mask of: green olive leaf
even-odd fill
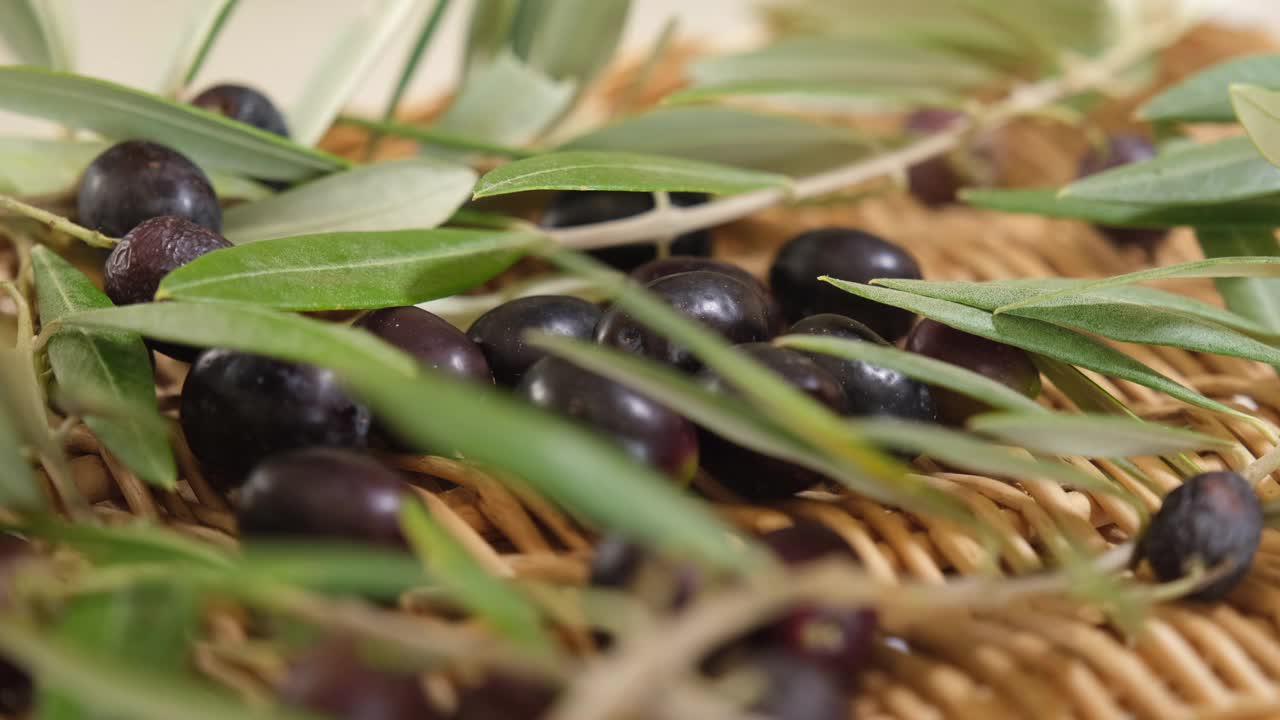
[[[1249,138],[1237,137],[1167,153],[1147,161],[1128,165],[1089,176],[1070,185],[1062,192],[1068,198],[1161,206],[1178,205],[1213,205],[1280,194],[1280,170],[1267,161]]]
[[[1234,277],[1216,277],[1215,282],[1216,288],[1229,309],[1240,316],[1250,319],[1274,333],[1280,333],[1280,279],[1272,277],[1255,277],[1243,275]],[[1252,228],[1196,229],[1197,240],[1206,257],[1213,259],[1240,255],[1263,256],[1274,262],[1280,254],[1280,246],[1272,229]]]
[[[557,80],[571,80],[581,92],[606,67],[617,49],[632,4],[630,0],[558,0],[554,2],[523,2],[512,22],[510,41],[513,51],[531,67]]]
[[[434,127],[439,131],[507,145],[522,145],[535,139],[549,127],[568,109],[574,97],[576,85],[571,81],[559,81],[526,64],[507,51],[502,51],[493,61],[475,68],[460,89],[460,93]]]
[[[970,430],[1038,453],[1091,457],[1127,457],[1164,454],[1197,450],[1218,450],[1231,446],[1231,441],[1179,428],[1173,428],[1137,419],[1110,415],[1029,414],[1023,413],[988,413],[971,418],[966,424]]]
[[[44,508],[45,500],[38,486],[29,460],[23,452],[23,439],[14,420],[9,416],[10,409],[7,402],[0,406],[0,506],[20,510],[38,510]]]
[[[165,276],[156,295],[157,299],[237,301],[285,310],[305,311],[377,308],[416,304],[469,290],[511,266],[540,236],[524,232],[448,229],[356,233],[331,233],[266,240],[209,253]]]
[[[71,16],[64,0],[13,0],[0,4],[0,38],[23,64],[59,69],[68,69],[72,65],[74,46],[72,40]]]
[[[168,69],[164,74],[160,87],[161,93],[175,97],[194,80],[225,25],[238,5],[239,0],[203,0],[190,11],[184,31],[178,34],[172,51],[169,55],[170,61]]]
[[[1239,84],[1230,86],[1231,97],[1236,114],[1256,148],[1273,166],[1280,163],[1280,92],[1275,91],[1252,85]]]
[[[1145,103],[1138,111],[1139,116],[1148,122],[1201,122],[1228,123],[1236,120],[1230,89],[1233,84],[1275,85],[1276,78],[1280,76],[1280,55],[1268,54],[1233,58],[1204,69],[1169,87]]]
[[[1108,226],[1150,228],[1189,226],[1204,227],[1275,227],[1280,209],[1280,197],[1265,197],[1244,201],[1207,205],[1153,205],[1120,203],[1061,195],[1056,187],[1035,189],[969,189],[960,191],[960,198],[972,206],[998,211],[1077,219]]]

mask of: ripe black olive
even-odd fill
[[[659,279],[682,273],[702,270],[721,273],[735,278],[757,289],[764,298],[769,309],[770,326],[777,335],[785,328],[785,320],[780,306],[767,286],[760,280],[744,269],[727,262],[706,258],[683,256],[672,256],[651,261],[636,268],[629,274],[635,281],[643,285],[648,285]]]
[[[764,533],[759,537],[759,541],[787,566],[798,567],[834,555],[852,556],[852,552],[847,540],[823,523],[807,520],[800,520],[791,525]]]
[[[751,660],[751,666],[762,675],[763,683],[762,694],[752,706],[751,710],[773,720],[844,720],[850,716],[849,705],[841,690],[826,671],[814,663],[790,653],[775,651],[760,654]]]
[[[488,384],[494,382],[486,358],[478,346],[461,331],[442,318],[420,308],[410,306],[380,309],[369,313],[356,322],[355,326],[365,329],[381,339],[413,356],[424,366],[458,377]]]
[[[399,514],[404,491],[396,473],[370,458],[348,451],[329,448],[312,448],[276,455],[261,463],[252,471],[241,492],[238,514],[240,531],[243,537],[265,537],[328,538],[401,547],[403,543],[399,521]]]
[[[628,584],[648,555],[642,547],[618,535],[603,537],[597,544],[589,566],[589,586],[600,587],[621,588]]]
[[[906,350],[968,369],[1005,385],[1031,398],[1039,394],[1041,387],[1039,372],[1026,352],[1018,348],[960,331],[932,320],[920,320],[906,341]],[[932,388],[932,394],[937,406],[939,419],[948,424],[961,425],[973,415],[990,410],[990,406],[975,399],[941,388]]]
[[[515,386],[532,366],[548,354],[525,341],[525,332],[538,331],[558,336],[590,340],[602,314],[600,307],[585,300],[569,296],[544,295],[519,298],[505,303],[489,311],[473,322],[466,335],[484,352],[498,385]]]
[[[845,390],[849,406],[849,414],[855,416],[877,416],[882,415],[923,422],[934,422],[937,418],[937,408],[928,386],[897,371],[860,361],[852,361],[821,353],[805,353],[834,376]],[[823,314],[806,318],[793,325],[790,331],[794,334],[805,334],[879,343],[885,342],[866,327],[849,318],[833,314]]]
[[[755,452],[702,428],[700,432],[703,465],[717,481],[743,498],[753,501],[767,501],[787,498],[818,483],[822,476],[809,469]],[[837,413],[844,414],[847,410],[847,402],[842,388],[831,374],[802,353],[761,343],[740,346],[740,350],[779,375],[790,384]],[[714,392],[737,392],[715,373],[705,372],[699,377],[704,386]]]
[[[938,206],[956,202],[959,189],[965,184],[961,173],[957,172],[950,157],[944,155],[935,157],[911,166],[908,170],[909,189],[920,201],[930,206]],[[964,116],[962,112],[946,108],[925,108],[912,113],[904,120],[903,127],[909,134],[922,135],[944,131]]]
[[[138,224],[113,248],[105,267],[105,292],[116,306],[151,302],[163,278],[172,271],[211,251],[232,247],[231,243],[215,232],[180,217],[164,216],[148,219]]]
[[[1234,472],[1219,471],[1199,474],[1186,480],[1166,496],[1138,543],[1133,558],[1135,565],[1145,559],[1161,581],[1172,581],[1182,577],[1198,562],[1204,571],[1213,571],[1225,565],[1225,574],[1191,594],[1188,599],[1204,602],[1214,602],[1226,596],[1245,576],[1259,545],[1264,518],[1261,506],[1253,489],[1245,479]]]
[[[1137,134],[1118,134],[1108,138],[1105,148],[1091,147],[1081,159],[1076,176],[1080,178],[1126,165],[1153,159],[1156,154],[1155,148],[1149,140]],[[1169,232],[1164,228],[1141,228],[1106,226],[1097,226],[1099,230],[1116,245],[1142,247],[1150,252]]]
[[[358,448],[366,445],[370,422],[369,410],[345,393],[332,371],[224,349],[212,349],[201,354],[186,377],[181,400],[181,423],[192,452],[220,481],[238,485],[251,468],[264,459],[279,452],[310,447]]]
[[[857,283],[866,283],[878,278],[919,279],[923,276],[916,260],[904,249],[872,234],[851,228],[832,227],[801,233],[781,248],[770,270],[770,284],[789,321],[794,322],[809,315],[832,313],[848,316],[862,323],[889,341],[894,341],[908,333],[915,318],[913,313],[858,297],[819,280],[820,275]]]
[[[771,627],[769,633],[773,642],[797,656],[802,657],[829,671],[843,685],[852,687],[869,662],[878,625],[878,616],[874,609],[866,608],[857,609],[835,608],[810,605],[793,609]]]
[[[121,237],[145,220],[162,216],[177,216],[217,232],[221,230],[222,215],[217,196],[203,171],[183,155],[168,147],[148,141],[133,140],[116,144],[95,158],[85,171],[78,189],[78,211],[80,224],[110,236]]]
[[[734,344],[767,340],[771,335],[769,310],[764,299],[751,285],[719,272],[693,271],[657,279],[646,287],[658,298],[686,316],[701,323]],[[648,328],[619,308],[613,308],[603,316],[596,330],[596,342],[661,361],[692,373],[701,367],[701,362],[687,350]]]
[[[694,425],[678,414],[621,384],[581,368],[559,358],[546,357],[529,370],[517,391],[533,405],[556,412],[604,433],[620,445],[635,459],[658,469],[679,480],[689,479],[698,467],[698,435]]]
[[[549,710],[558,695],[558,689],[545,681],[504,672],[491,672],[478,684],[461,689],[455,720],[537,720]]]
[[[324,643],[291,662],[288,674],[280,689],[281,698],[287,704],[313,711],[338,720],[433,720],[444,716],[431,708],[416,676],[373,667],[361,657],[353,642],[346,640],[332,640]]]
[[[191,101],[192,105],[219,113],[227,117],[287,138],[289,134],[283,115],[267,96],[252,88],[234,84],[220,84],[209,88],[199,94]]]
[[[653,210],[653,194],[638,192],[590,191],[560,192],[543,214],[541,225],[547,228],[564,228],[622,219]],[[657,246],[650,242],[595,249],[589,253],[602,262],[624,271],[634,268],[657,257]],[[674,240],[670,249],[670,255],[708,256],[711,251],[712,241],[709,231],[701,230],[682,235]],[[671,203],[678,206],[691,206],[706,202],[706,196],[699,193],[670,193]]]

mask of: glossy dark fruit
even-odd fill
[[[1203,571],[1213,571],[1225,565],[1225,574],[1189,595],[1188,599],[1204,602],[1214,602],[1221,599],[1237,586],[1247,572],[1259,545],[1264,519],[1262,508],[1253,489],[1244,478],[1233,472],[1219,471],[1199,474],[1186,480],[1166,496],[1138,543],[1133,557],[1135,565],[1145,559],[1161,581],[1173,581],[1186,575],[1197,562]]]
[[[263,130],[285,137],[289,136],[287,125],[283,115],[267,96],[252,88],[234,84],[220,84],[209,88],[199,94],[191,101],[192,105],[219,113],[227,117]]]
[[[1108,137],[1104,147],[1091,147],[1080,160],[1077,177],[1081,178],[1101,172],[1154,158],[1157,154],[1154,145],[1144,137],[1129,132]],[[1143,228],[1108,226],[1098,226],[1098,230],[1118,246],[1136,246],[1151,250],[1167,236],[1169,230],[1162,228]]]
[[[222,212],[211,183],[201,169],[177,151],[153,142],[134,140],[116,144],[95,158],[82,175],[78,192],[78,216],[80,224],[113,237],[121,237],[145,220],[162,216],[177,216],[217,232],[221,230]]]
[[[383,340],[415,357],[425,367],[457,377],[488,384],[494,380],[484,353],[466,334],[442,318],[420,308],[409,306],[388,308],[371,311],[356,322],[355,326],[366,330]]]
[[[755,288],[744,282],[719,272],[694,271],[661,278],[645,286],[658,298],[684,315],[702,324],[734,344],[755,342],[769,339],[772,335],[769,307]],[[613,308],[603,316],[596,330],[596,342],[666,363],[683,370],[693,372],[701,368],[701,362],[687,350],[648,328],[620,309]]]
[[[603,433],[625,449],[632,457],[679,480],[689,479],[698,467],[698,434],[693,424],[673,411],[621,384],[554,357],[548,357],[540,361],[526,374],[517,392],[533,405],[578,421],[588,427]]]
[[[16,666],[10,663],[0,656],[0,715],[11,716],[17,716],[27,711],[31,704],[33,687],[30,676]]]
[[[552,295],[542,295],[519,298],[505,303],[489,311],[473,322],[466,335],[480,348],[486,358],[498,384],[510,387],[517,386],[529,368],[548,355],[545,351],[526,342],[524,334],[535,331],[563,337],[590,340],[603,313],[597,305],[577,297]]]
[[[825,669],[802,657],[783,651],[773,651],[761,654],[751,659],[751,667],[762,675],[761,695],[751,706],[752,711],[771,720],[846,720],[851,716],[849,705],[841,689]]]
[[[337,720],[433,720],[444,716],[429,705],[418,679],[414,674],[395,672],[375,667],[361,657],[353,642],[345,640],[329,640],[291,662],[288,673],[280,689],[280,697],[286,704],[312,711]]]
[[[906,342],[906,350],[967,369],[1003,384],[1031,398],[1039,394],[1041,387],[1039,372],[1027,353],[1018,348],[963,332],[929,319],[923,319],[915,327]],[[987,404],[952,391],[934,387],[932,392],[941,422],[953,425],[962,425],[970,416],[991,410]]]
[[[765,283],[744,269],[730,263],[709,258],[685,256],[673,256],[648,262],[631,271],[630,276],[640,284],[647,285],[659,279],[682,273],[702,270],[721,273],[735,278],[757,289],[764,298],[769,310],[771,327],[775,334],[780,334],[785,327],[785,320],[780,306]]]
[[[757,539],[766,547],[784,564],[791,567],[797,567],[822,559],[834,556],[843,556],[852,557],[852,551],[847,541],[839,534],[824,524],[810,520],[800,520],[789,526],[764,533]]]
[[[847,360],[831,355],[816,352],[806,354],[836,377],[845,391],[849,406],[849,414],[856,416],[887,416],[922,422],[934,422],[937,418],[937,409],[929,386],[897,371],[860,361]],[[791,334],[804,334],[884,344],[884,341],[863,325],[849,318],[833,314],[822,314],[803,319],[791,327]]]
[[[956,202],[958,192],[965,183],[963,176],[954,166],[952,158],[947,155],[940,155],[911,166],[908,170],[909,190],[922,202],[930,206],[939,206]],[[946,108],[925,108],[909,114],[902,126],[908,134],[920,136],[947,130],[950,126],[964,117],[962,112]]]
[[[589,585],[597,587],[623,588],[629,583],[648,555],[644,549],[636,543],[617,535],[603,537],[596,545],[589,567]]]
[[[163,278],[172,271],[211,251],[232,247],[230,243],[217,233],[183,218],[174,216],[162,216],[145,220],[136,226],[113,248],[105,267],[105,292],[116,306],[151,302]]]
[[[240,533],[245,537],[329,538],[335,540],[371,543],[398,547],[404,544],[399,523],[399,513],[404,492],[399,475],[372,459],[353,452],[329,448],[312,448],[276,455],[261,463],[253,470],[241,491],[238,513]]]
[[[767,501],[785,499],[818,483],[823,477],[812,470],[755,452],[703,428],[700,432],[703,466],[721,484],[748,501]],[[843,390],[833,376],[803,353],[763,343],[739,346],[741,351],[777,374],[790,384],[837,413],[846,414],[847,404]],[[705,372],[699,377],[702,384],[713,392],[738,393],[714,373]]]
[[[824,313],[840,314],[857,320],[887,340],[894,341],[908,333],[915,318],[913,313],[881,304],[853,295],[819,280],[823,276],[864,284],[878,278],[919,279],[923,276],[916,260],[903,248],[869,233],[850,228],[833,227],[806,232],[794,238],[781,248],[770,270],[770,284],[789,321],[795,322],[807,316]]]
[[[564,228],[622,219],[647,212],[654,208],[653,194],[640,192],[590,191],[572,191],[558,194],[541,217],[541,225],[546,228]],[[621,270],[628,271],[657,257],[657,244],[650,242],[603,248],[589,251],[598,260]],[[709,231],[700,230],[677,237],[670,247],[670,255],[708,256],[711,252],[712,240]],[[708,197],[699,193],[670,193],[672,205],[689,206],[704,203]]]
[[[460,689],[458,708],[453,720],[539,720],[550,709],[558,694],[557,688],[542,680],[501,672],[492,672],[478,684]]]
[[[870,608],[854,609],[821,607],[810,605],[791,610],[770,629],[770,635],[777,645],[826,669],[845,686],[852,686],[870,659],[878,625],[878,614]]]
[[[370,424],[369,410],[352,399],[329,370],[223,349],[212,349],[201,354],[188,373],[183,389],[181,403],[181,424],[193,454],[224,483],[239,484],[253,467],[271,455],[291,450],[313,447],[358,448],[366,445]]]

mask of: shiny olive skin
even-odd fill
[[[1189,478],[1167,495],[1136,546],[1132,562],[1136,565],[1145,559],[1159,580],[1169,582],[1182,578],[1198,564],[1202,570],[1211,571],[1225,565],[1225,574],[1190,594],[1187,599],[1203,602],[1216,602],[1232,591],[1247,574],[1260,542],[1264,519],[1263,510],[1251,484],[1234,472],[1219,471],[1203,473]]]
[[[350,397],[329,370],[223,349],[212,349],[201,354],[186,377],[181,400],[181,424],[193,454],[223,484],[238,485],[252,468],[272,454],[311,447],[359,448],[366,445],[370,426],[370,411]]]
[[[1041,388],[1040,374],[1028,354],[1021,349],[960,331],[932,320],[924,319],[915,326],[906,342],[906,350],[970,370],[1007,386],[1031,398],[1037,397]],[[990,406],[977,400],[943,388],[935,388],[931,390],[938,409],[938,418],[947,425],[962,425],[970,416],[991,410]]]
[[[379,309],[366,314],[355,323],[355,327],[361,328],[411,355],[425,367],[456,377],[492,385],[493,376],[483,352],[467,335],[442,318],[418,307],[408,306]]]
[[[565,228],[622,219],[648,212],[654,208],[653,194],[641,192],[591,191],[570,191],[558,194],[543,214],[540,224],[546,228]],[[624,245],[593,250],[588,253],[603,262],[622,271],[628,271],[657,257],[657,245],[651,242]],[[706,256],[711,254],[712,240],[709,231],[701,230],[676,237],[670,248],[670,255]],[[672,205],[689,206],[705,203],[707,196],[699,193],[670,193]]]
[[[762,341],[773,337],[769,309],[763,297],[751,285],[719,272],[693,271],[661,278],[645,286],[658,298],[685,316],[702,324],[734,344]],[[685,371],[694,372],[701,368],[701,362],[687,350],[648,328],[619,308],[613,308],[603,316],[596,330],[596,340],[601,344],[663,362]]]
[[[478,684],[462,688],[459,693],[458,708],[453,720],[535,720],[545,716],[558,695],[558,689],[544,681],[533,678],[519,676],[506,672],[495,671],[486,676]]]
[[[780,334],[785,327],[785,320],[780,306],[765,283],[744,269],[730,263],[709,258],[682,256],[670,256],[645,263],[629,273],[630,277],[642,285],[647,285],[659,279],[682,273],[702,270],[721,273],[735,278],[757,289],[765,299],[770,314],[770,325],[774,330],[774,334]]]
[[[371,458],[349,451],[330,448],[311,448],[276,455],[259,464],[251,473],[242,489],[237,513],[241,535],[246,538],[271,537],[326,539],[400,547],[404,542],[400,529],[399,514],[404,494],[403,486],[397,474]]]
[[[721,437],[705,428],[700,428],[703,466],[721,484],[746,500],[760,502],[785,499],[818,483],[823,477],[812,470],[761,454]],[[847,413],[847,402],[842,388],[831,374],[802,353],[764,343],[741,345],[739,350],[775,373],[787,382],[836,413]],[[735,390],[716,374],[705,371],[698,377],[702,385],[712,391],[737,394]]]
[[[623,448],[634,458],[679,480],[688,480],[698,468],[698,435],[694,425],[680,415],[621,384],[581,368],[559,358],[547,357],[535,364],[525,376],[516,392],[534,406],[555,412],[603,433]]]
[[[845,391],[849,406],[849,414],[855,416],[887,416],[921,422],[934,422],[937,418],[937,409],[929,386],[897,371],[860,361],[847,360],[831,355],[813,352],[805,354],[836,377]],[[847,317],[833,314],[822,314],[803,319],[792,326],[790,333],[811,335],[869,342],[881,344],[885,342],[866,327]]]
[[[647,552],[639,545],[619,535],[604,536],[596,545],[589,565],[588,584],[595,587],[624,588],[629,583],[648,556]]]
[[[1134,163],[1153,159],[1157,154],[1154,145],[1144,137],[1135,134],[1123,133],[1108,137],[1105,147],[1091,147],[1080,159],[1076,177],[1081,178]],[[1138,228],[1100,225],[1096,228],[1114,244],[1120,246],[1138,246],[1150,251],[1167,236],[1169,230],[1162,228]]]
[[[847,720],[850,716],[849,704],[840,688],[828,672],[816,664],[804,658],[785,651],[769,651],[754,657],[749,661],[751,669],[762,674],[762,694],[751,706],[752,712],[774,720]]]
[[[340,720],[435,720],[446,716],[430,707],[417,677],[412,674],[395,672],[374,667],[361,657],[353,642],[346,640],[329,640],[292,661],[279,691],[283,703]]]
[[[212,185],[202,170],[180,153],[163,145],[147,141],[133,140],[116,144],[95,158],[84,172],[79,185],[77,199],[79,223],[112,237],[122,237],[143,221],[162,216],[180,217],[216,232],[221,232],[222,212]]]
[[[858,297],[819,280],[820,275],[855,283],[867,283],[876,278],[921,279],[922,274],[918,263],[905,249],[872,234],[852,228],[830,227],[802,233],[785,244],[777,254],[770,271],[770,284],[790,323],[811,315],[833,313],[847,316],[864,324],[886,340],[895,341],[908,333],[915,318],[913,313]]]
[[[524,334],[535,331],[562,337],[590,340],[602,315],[600,306],[573,296],[540,295],[518,298],[507,302],[489,311],[473,322],[466,335],[484,354],[498,384],[509,387],[517,386],[525,374],[535,363],[547,356],[547,352],[527,342]]]
[[[284,116],[269,98],[257,90],[246,86],[234,84],[219,84],[205,90],[191,100],[191,104],[218,113],[235,120],[283,137],[290,137]]]

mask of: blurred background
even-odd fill
[[[296,99],[306,75],[345,24],[362,13],[369,0],[242,0],[194,87],[229,81],[257,86],[286,108]],[[191,11],[205,0],[67,0],[76,23],[77,71],[147,89],[157,89],[163,72],[161,60],[169,55]],[[648,47],[669,17],[677,17],[680,36],[729,47],[750,43],[758,33],[751,8],[764,0],[635,0],[623,46],[636,52]],[[459,69],[459,55],[472,2],[468,0],[454,0],[437,39],[426,58],[407,97],[410,103],[448,91]],[[389,94],[413,38],[435,0],[421,0],[413,18],[400,29],[350,106],[353,112],[378,113]],[[1280,35],[1280,0],[1210,0],[1215,18],[1227,23],[1268,27]],[[0,113],[0,130],[40,129],[40,125]],[[0,64],[14,62],[6,49],[0,46]]]

